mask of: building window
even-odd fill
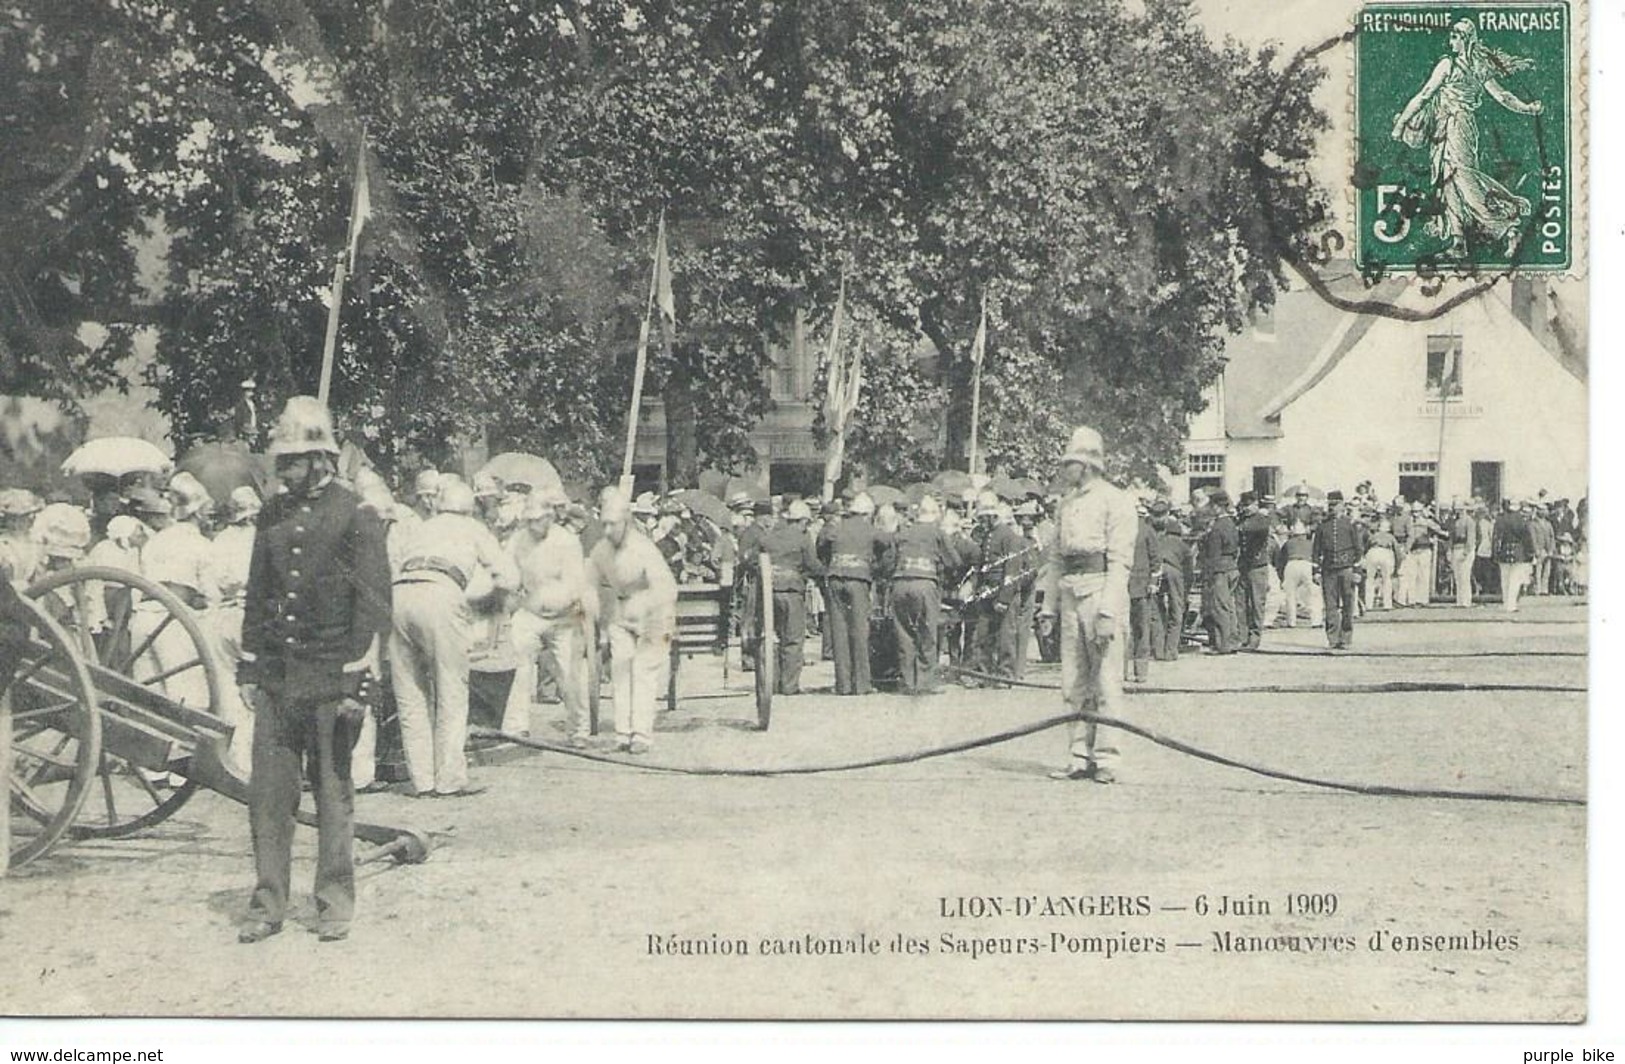
[[[1398,463],[1399,494],[1410,502],[1432,503],[1436,497],[1438,464],[1434,461],[1412,461]]]
[[[1199,489],[1216,489],[1223,487],[1223,476],[1225,468],[1225,456],[1221,454],[1190,454],[1188,458],[1188,486],[1191,491]]]
[[[1461,398],[1463,394],[1462,363],[1463,340],[1459,335],[1433,335],[1427,339],[1426,398],[1431,401]]]
[[[1278,495],[1281,471],[1279,466],[1254,466],[1252,470],[1253,490],[1259,498]]]

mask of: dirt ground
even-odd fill
[[[485,795],[445,801],[362,795],[358,817],[430,831],[438,848],[420,867],[368,866],[361,874],[358,921],[348,942],[317,944],[307,901],[284,933],[254,947],[234,941],[252,881],[244,810],[206,794],[143,838],[69,845],[0,884],[0,997],[6,1013],[76,1015],[1106,1018],[1576,1021],[1585,1015],[1586,816],[1584,807],[1361,796],[1266,779],[1121,735],[1120,782],[1110,787],[1045,778],[1064,758],[1065,734],[1056,729],[998,746],[898,767],[768,779],[671,775],[534,752],[506,751],[473,773]],[[1403,786],[1583,797],[1586,783],[1586,694],[1557,690],[1404,694],[1226,693],[1239,686],[1418,679],[1585,687],[1585,607],[1551,600],[1507,618],[1496,610],[1436,608],[1379,616],[1358,631],[1357,653],[1330,658],[1316,630],[1270,631],[1265,654],[1156,664],[1151,683],[1199,692],[1132,694],[1127,715],[1160,733],[1236,758],[1312,776]],[[734,669],[726,692],[716,659],[691,659],[682,670],[683,705],[662,717],[652,761],[675,766],[794,766],[912,750],[997,731],[1061,711],[1053,689],[960,690],[929,698],[835,698],[828,663],[806,670],[807,695],[777,701],[771,731],[755,732],[747,678]],[[296,847],[295,888],[310,884],[315,837],[303,831]],[[1288,913],[1291,895],[1311,895],[1335,914]],[[535,707],[535,733],[553,738],[556,705]],[[736,953],[671,954],[728,942]],[[1053,685],[1054,667],[1034,666],[1030,681]]]

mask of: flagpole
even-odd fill
[[[328,403],[335,356],[336,345],[344,287],[346,279],[346,253],[341,252],[335,265],[331,290],[331,299],[325,335],[318,398],[324,406]]]
[[[632,469],[643,387],[645,376],[650,325],[657,293],[660,243],[664,235],[664,209],[662,209],[657,231],[655,260],[651,268],[650,284],[645,313],[641,322],[637,347],[636,359],[620,485],[622,491],[630,496],[634,482]]]
[[[366,189],[365,156],[366,134],[363,126],[358,143],[355,175],[353,179],[351,208],[345,248],[340,254],[334,270],[329,311],[324,341],[322,364],[317,397],[323,405],[328,404],[335,358],[337,337],[345,283],[356,252],[358,236],[357,225],[364,208],[370,214],[370,194]]]
[[[831,424],[833,435],[826,458],[826,465],[821,497],[823,503],[832,501],[844,461],[844,448],[847,414],[846,410],[849,385],[846,371],[839,352],[840,331],[844,312],[844,295],[846,280],[846,264],[843,258],[839,283],[837,303],[832,319],[827,362],[825,413]]]
[[[982,366],[985,357],[986,291],[984,287],[981,303],[981,311],[977,335],[973,345],[973,397],[972,420],[969,450],[968,474],[977,474],[979,434],[979,415]]]

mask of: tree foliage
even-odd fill
[[[1324,119],[1309,104],[1314,72],[1283,76],[1274,56],[1205,38],[1185,0],[1150,0],[1139,9],[1113,0],[564,0],[555,6],[462,0],[111,0],[97,6],[12,0],[0,55],[23,76],[4,129],[0,381],[60,380],[63,397],[106,384],[135,324],[161,328],[156,384],[181,439],[205,435],[228,414],[241,378],[256,375],[269,402],[315,388],[332,266],[343,248],[355,157],[364,143],[375,215],[358,272],[346,289],[334,403],[343,426],[385,464],[441,457],[458,434],[549,454],[569,477],[601,481],[616,472],[655,219],[666,212],[679,320],[674,344],[656,343],[647,392],[666,402],[673,481],[692,484],[702,464],[732,469],[752,459],[746,433],[768,408],[765,339],[785,334],[798,310],[825,324],[844,262],[853,319],[863,322],[868,382],[847,452],[887,479],[910,479],[962,460],[969,423],[969,346],[983,289],[994,311],[981,436],[991,465],[1041,476],[1071,422],[1098,424],[1132,473],[1175,462],[1185,420],[1218,370],[1218,343],[1281,283],[1272,233],[1307,234],[1324,213],[1304,167]],[[137,247],[162,250],[163,285],[144,289]],[[81,320],[107,322],[111,339],[91,352],[76,337]],[[936,375],[920,359],[922,333],[936,350]]]

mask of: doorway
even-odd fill
[[[1492,507],[1498,507],[1502,499],[1504,462],[1485,462],[1473,461],[1471,465],[1471,489],[1472,495],[1482,499]]]

